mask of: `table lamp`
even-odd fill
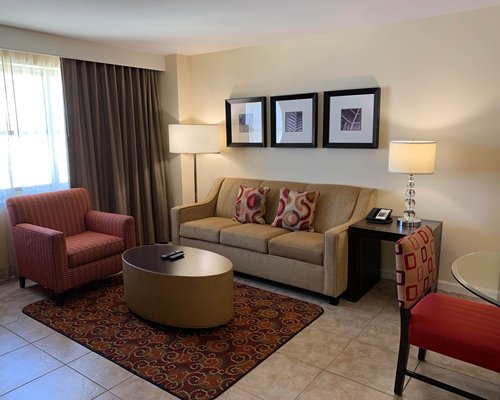
[[[405,196],[405,210],[402,217],[398,219],[398,225],[416,227],[420,226],[421,220],[417,218],[414,210],[415,204],[415,186],[413,174],[433,174],[435,166],[436,141],[390,141],[389,148],[388,172],[403,173],[409,174]]]
[[[219,140],[219,127],[216,125],[200,125],[178,124],[169,124],[169,149],[170,153],[178,153],[193,154],[194,160],[194,186],[195,202],[198,202],[197,183],[197,154],[216,153],[220,153]]]

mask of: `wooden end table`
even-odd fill
[[[381,241],[386,241],[395,242],[401,238],[415,231],[418,228],[397,226],[397,217],[393,217],[393,222],[388,224],[378,224],[370,223],[363,219],[351,225],[348,230],[348,283],[347,288],[342,297],[350,301],[356,302],[374,286],[380,279],[381,264],[380,259],[381,252],[380,247]],[[432,230],[435,238],[435,242],[437,267],[437,273],[439,273],[439,264],[443,221],[425,220],[424,218],[420,226],[428,225]]]

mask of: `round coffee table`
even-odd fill
[[[221,255],[208,251],[184,246],[164,245],[144,245],[126,250],[122,256],[125,302],[130,310],[144,318],[161,324],[185,328],[205,328],[218,326],[226,323],[233,317],[233,270],[231,261]],[[174,261],[162,260],[160,256],[175,250],[181,250],[185,252],[185,257]]]

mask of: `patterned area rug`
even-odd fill
[[[50,298],[24,307],[24,313],[163,389],[182,399],[208,400],[217,397],[323,313],[322,308],[316,305],[242,284],[234,283],[234,317],[229,323],[219,328],[190,330],[167,327],[147,321],[130,312],[124,303],[123,278],[119,275],[84,286],[69,293],[64,307],[57,307]]]

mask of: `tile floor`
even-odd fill
[[[398,398],[392,394],[399,336],[399,314],[395,293],[395,284],[391,281],[382,281],[356,304],[341,300],[340,306],[331,306],[321,296],[237,275],[238,281],[319,304],[325,309],[324,314],[222,395],[219,400],[308,400],[363,399],[378,400]],[[27,289],[20,289],[16,280],[0,284],[0,400],[7,400],[77,400],[150,400],[176,399],[173,396],[28,317],[21,312],[23,306],[46,297],[48,293],[37,285],[27,283]],[[416,351],[411,352],[411,367],[425,372],[490,399],[500,400],[500,374],[430,353],[425,364],[416,359]],[[408,400],[427,399],[454,399],[460,397],[408,378],[403,398]]]

